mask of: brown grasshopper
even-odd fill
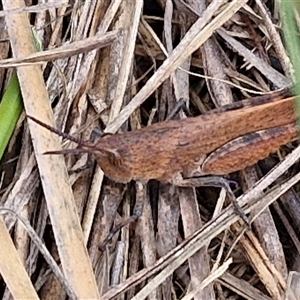
[[[178,186],[224,186],[232,193],[228,185],[218,177],[196,177],[206,175],[222,175],[243,169],[266,157],[272,152],[276,151],[279,147],[297,136],[296,116],[294,109],[294,97],[279,100],[271,96],[253,98],[253,101],[238,102],[233,105],[237,109],[227,111],[228,107],[221,111],[195,117],[180,120],[160,122],[142,129],[120,134],[107,134],[94,143],[78,139],[57,130],[30,116],[28,118],[56,133],[79,144],[76,149],[71,149],[47,152],[47,154],[59,154],[88,152],[93,155],[106,176],[115,181],[124,183],[134,180],[142,182],[147,182],[152,179],[171,183]],[[245,216],[241,213],[242,219],[246,220]]]
[[[56,133],[79,144],[76,149],[46,152],[48,154],[58,154],[87,152],[93,154],[105,175],[114,181],[125,183],[135,179],[144,182],[154,179],[179,185],[182,180],[196,176],[211,175],[221,175],[240,170],[264,158],[292,139],[297,136],[296,117],[294,110],[294,96],[273,102],[256,104],[255,106],[228,111],[217,112],[181,120],[161,122],[135,131],[112,135],[108,134],[102,137],[95,143],[80,140],[59,131],[30,116],[28,118]]]

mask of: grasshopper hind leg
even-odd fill
[[[236,212],[250,229],[250,222],[248,218],[243,210],[238,203],[234,194],[230,186],[230,181],[227,180],[222,177],[215,176],[203,177],[190,178],[184,179],[185,178],[180,179],[177,175],[176,178],[174,178],[172,183],[177,186],[184,187],[213,187],[224,188],[230,201],[235,209]]]

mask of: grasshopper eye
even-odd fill
[[[120,167],[123,163],[123,160],[120,154],[117,150],[106,150],[107,154],[108,154],[108,158],[111,164],[116,167]]]

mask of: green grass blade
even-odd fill
[[[7,88],[0,103],[0,159],[1,159],[11,137],[18,120],[22,111],[23,106],[19,84],[16,72],[14,71],[11,78]]]
[[[300,48],[299,29],[296,22],[295,17],[295,13],[300,7],[300,0],[288,1],[282,0],[280,2],[282,25],[283,23],[283,30],[285,42],[291,62],[293,66],[293,78],[294,84],[293,91],[295,95],[300,95],[300,66],[299,62],[300,52]],[[300,126],[300,103],[299,99],[295,101],[296,112],[298,117],[298,123]]]
[[[16,71],[15,70],[12,74],[10,81],[0,103],[0,161],[7,146],[15,128],[23,109],[23,105],[21,92]],[[37,51],[41,51],[41,46],[39,42],[38,38],[33,30],[33,40]]]

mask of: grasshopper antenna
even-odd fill
[[[101,149],[93,144],[90,143],[82,140],[59,130],[29,115],[26,115],[28,119],[29,119],[52,132],[66,139],[76,143],[79,145],[76,149],[68,149],[53,151],[48,151],[43,154],[72,154],[87,153],[91,153],[96,149],[97,151],[101,151],[103,153],[108,153],[113,154],[114,157],[119,157],[119,154],[113,149]],[[86,149],[84,148],[82,147],[86,147]]]
[[[86,143],[82,141],[78,138],[74,137],[73,136],[59,130],[37,119],[31,116],[27,115],[26,114],[27,118],[28,118],[38,124],[52,132],[66,139],[76,143],[79,145],[86,145]]]

